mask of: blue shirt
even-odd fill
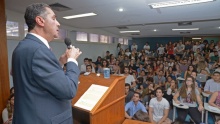
[[[145,106],[139,101],[138,102],[136,106],[133,101],[131,101],[127,103],[125,107],[125,111],[129,113],[127,114],[132,117],[133,117],[133,116],[138,110],[142,110],[142,111],[147,113]]]

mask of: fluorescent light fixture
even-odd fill
[[[191,39],[198,40],[203,39],[201,38],[193,38]]]
[[[141,32],[139,30],[136,30],[132,31],[120,31],[120,33],[136,33]]]
[[[92,13],[86,13],[85,14],[81,14],[69,16],[62,17],[64,18],[67,19],[79,18],[83,17],[94,16],[98,14]]]
[[[172,31],[184,31],[195,30],[199,30],[199,28],[186,28],[184,29],[172,29]]]
[[[148,4],[151,8],[155,9],[156,8],[161,8],[166,7],[179,6],[183,5],[196,4],[200,3],[211,2],[212,2],[216,0],[176,0],[174,1],[168,1],[164,2],[152,3]]]
[[[123,8],[119,8],[118,10],[119,12],[123,12],[125,10]]]

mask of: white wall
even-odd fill
[[[74,30],[77,31],[83,31],[83,32],[99,34],[111,36],[116,37],[120,37],[105,31],[97,29],[78,29],[73,27],[67,26],[63,25],[65,26],[61,26],[61,28],[68,30],[68,37],[71,39],[74,46],[79,48],[82,52],[82,55],[78,58],[77,62],[78,60],[79,65],[83,64],[83,59],[87,57],[87,58],[91,58],[94,61],[96,61],[97,57],[100,56],[104,56],[106,51],[108,50],[109,51],[115,55],[117,54],[117,48],[116,50],[117,43],[113,44],[93,43],[88,43],[76,41],[76,35],[74,32],[70,32]],[[8,49],[8,53],[9,71],[11,68],[11,61],[12,53],[15,48],[19,42],[20,40],[24,38],[24,31],[21,31],[19,32],[20,36],[21,37],[15,38],[8,37],[7,43]],[[56,40],[49,43],[52,48],[53,51],[57,58],[65,52],[66,48],[66,46],[63,41],[59,40]],[[24,28],[24,23],[23,14],[18,13],[8,10],[6,10],[7,20],[20,22],[19,23],[20,30]],[[12,77],[10,75],[10,85],[12,88],[13,84]],[[129,46],[126,46],[122,45],[122,48],[126,48]]]

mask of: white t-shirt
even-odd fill
[[[125,79],[125,83],[127,83],[131,85],[131,82],[134,82],[135,80],[133,75],[128,75]],[[124,75],[124,74],[123,73],[123,75]]]
[[[164,98],[163,97],[161,101],[157,101],[157,98],[152,98],[150,101],[149,108],[150,106],[153,110],[153,119],[155,122],[159,122],[160,120],[164,115],[164,111],[165,109],[169,109],[169,102]]]
[[[164,47],[160,47],[157,49],[160,55],[163,54],[164,54]]]
[[[145,53],[149,53],[150,49],[150,48],[149,44],[148,46],[144,45],[144,47]]]
[[[138,47],[137,45],[131,45],[131,51],[134,49],[136,49],[137,51]]]

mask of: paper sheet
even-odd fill
[[[91,111],[93,108],[101,98],[104,94],[107,91],[108,87],[99,85],[92,84],[88,89],[80,98],[74,105],[75,106]]]

